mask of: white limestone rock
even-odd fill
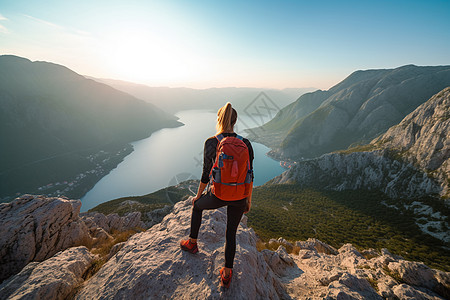
[[[33,262],[24,267],[22,271],[3,282],[0,286],[0,299],[65,299],[83,282],[82,275],[86,272],[93,262],[95,258],[84,245],[79,247],[71,248],[58,253],[52,257],[42,262]]]
[[[90,239],[86,225],[79,218],[79,212],[81,205],[80,200],[69,200],[61,198],[48,198],[40,196],[25,195],[16,199],[10,203],[4,203],[0,204],[0,266],[0,281],[1,281],[18,272],[27,264],[32,261],[42,261],[52,256],[59,251],[66,249],[73,246],[81,245],[85,242]]]
[[[263,255],[264,259],[266,262],[275,273],[281,276],[285,275],[286,268],[294,265],[294,262],[290,255],[286,252],[286,249],[282,246],[280,245],[278,249],[274,252],[267,249],[262,250],[261,253]]]
[[[327,294],[325,299],[382,299],[371,286],[365,279],[361,279],[349,273],[344,273],[338,280],[331,283],[329,285],[327,288]]]
[[[294,244],[301,249],[305,249],[314,250],[318,252],[319,253],[332,254],[336,255],[339,252],[333,247],[324,243],[317,239],[313,238],[310,238],[306,241],[298,241]]]
[[[235,260],[233,279],[229,290],[224,291],[219,288],[219,270],[224,264],[224,246],[226,226],[226,211],[222,209],[204,212],[202,226],[199,237],[199,246],[200,252],[195,255],[182,251],[179,246],[179,240],[187,238],[189,233],[191,210],[191,202],[187,200],[175,204],[173,212],[166,216],[161,223],[154,226],[145,232],[134,235],[86,284],[82,290],[76,295],[75,299],[90,299],[109,298],[132,299],[171,298],[208,299],[224,297],[231,299],[252,299],[256,298],[275,299],[284,298],[286,294],[276,276],[264,260],[263,255],[256,250],[256,236],[253,230],[241,224],[238,230],[237,239],[237,248]]]
[[[450,297],[450,273],[437,270],[434,270],[419,262],[413,262],[404,260],[400,260],[396,262],[390,262],[388,265],[389,270],[399,275],[400,278],[407,284],[418,287],[422,287],[448,297]]]
[[[431,299],[440,300],[445,299],[430,291],[422,290],[416,288],[412,286],[405,284],[401,284],[394,287],[393,290],[394,295],[399,299],[412,300],[427,300]]]
[[[90,212],[88,213],[82,213],[81,218],[91,230],[97,228],[101,228],[108,233],[112,233],[114,231],[124,231],[135,228],[145,228],[145,224],[141,220],[141,212],[132,212],[128,213],[121,217],[116,213],[110,214],[105,216],[104,214],[96,212]]]
[[[160,223],[165,216],[172,210],[172,207],[167,205],[166,204],[163,208],[152,210],[154,211],[148,212],[146,213],[147,219],[150,221],[146,221],[145,224],[145,228],[149,228],[156,224]]]
[[[421,263],[406,261],[399,256],[391,254],[386,248],[378,252],[372,249],[362,251],[368,258],[364,257],[352,244],[346,244],[339,249],[337,255],[320,252],[312,247],[300,250],[299,255],[290,254],[293,260],[293,265],[279,264],[269,264],[279,276],[290,297],[294,299],[391,299],[397,298],[402,299],[412,299],[417,296],[421,299],[450,299],[449,289],[450,285],[450,273],[428,268]],[[295,245],[306,245],[311,244],[303,241],[297,241]],[[265,250],[270,258],[275,257],[274,252]],[[406,283],[397,282],[398,277]],[[317,240],[316,243],[327,245]]]

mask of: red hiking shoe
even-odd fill
[[[192,243],[189,238],[188,240],[184,240],[180,241],[180,246],[182,250],[187,251],[194,254],[198,252],[198,250],[197,243]]]
[[[227,277],[225,277],[225,268],[224,266],[221,270],[220,268],[220,278],[221,276],[220,282],[220,286],[224,287],[225,288],[229,288],[231,282],[232,274],[232,270],[230,270],[230,275]]]

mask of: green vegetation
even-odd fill
[[[377,149],[377,146],[372,144],[367,144],[365,145],[360,145],[353,147],[349,148],[345,150],[336,151],[336,153],[345,154],[349,154],[357,152],[365,152],[372,151]]]
[[[392,271],[386,266],[384,266],[383,269],[384,273],[392,278],[396,281],[401,284],[404,283],[404,282],[401,276],[397,272],[393,271]]]
[[[377,293],[379,292],[378,283],[379,282],[375,279],[371,279],[373,278],[366,277],[366,279],[375,291],[377,291]]]
[[[103,203],[89,210],[89,212],[99,212],[107,215],[113,213],[117,213],[122,216],[129,212],[133,212],[138,211],[142,213],[142,221],[148,221],[146,213],[163,207],[167,205],[171,206],[171,205],[186,198],[192,194],[189,189],[191,185],[195,186],[194,190],[198,184],[198,180],[190,180],[185,182],[184,182],[178,187],[171,186],[146,195],[140,196],[125,197],[112,200]]]
[[[431,267],[450,271],[450,255],[446,249],[449,245],[429,235],[422,233],[415,221],[412,210],[407,210],[401,205],[397,205],[398,209],[385,206],[380,202],[385,201],[388,205],[395,205],[399,202],[389,198],[380,192],[359,190],[353,191],[323,191],[311,189],[303,189],[293,183],[283,185],[266,185],[254,189],[252,209],[248,216],[248,222],[263,241],[267,241],[271,238],[283,237],[289,240],[304,240],[314,237],[337,248],[346,243],[351,243],[359,249],[373,248],[377,249],[386,248],[393,253],[414,261],[422,261]],[[445,205],[431,199],[419,199],[423,203],[432,205],[433,208],[440,208],[440,212],[448,218],[449,212]],[[404,200],[405,205],[414,200]]]

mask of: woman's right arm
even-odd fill
[[[207,183],[204,183],[200,181],[200,182],[196,196],[192,199],[192,205],[194,205],[194,202],[200,198],[207,185]]]
[[[209,176],[215,157],[217,144],[213,142],[218,140],[214,139],[216,138],[210,138],[206,140],[204,144],[203,163],[202,177],[201,178],[196,196],[192,198],[192,204],[194,204],[194,202],[200,198],[207,185],[209,181]]]

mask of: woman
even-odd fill
[[[202,217],[202,211],[206,209],[216,209],[227,205],[227,223],[225,253],[225,266],[220,270],[221,286],[228,288],[231,281],[232,275],[233,262],[236,248],[236,231],[243,214],[249,212],[251,205],[253,178],[253,164],[254,154],[251,144],[248,139],[243,138],[239,136],[234,132],[234,128],[237,118],[237,113],[229,102],[219,109],[216,128],[217,132],[216,136],[207,139],[204,145],[204,157],[203,170],[201,179],[196,196],[192,198],[193,209],[191,219],[191,228],[189,239],[181,241],[180,245],[183,250],[193,253],[198,253],[197,239]],[[225,149],[224,142],[227,138],[234,143],[239,144],[240,142],[245,150],[241,151],[243,155],[247,155],[248,169],[243,170],[246,174],[245,184],[242,179],[232,183],[221,183],[220,176],[214,175],[212,171],[218,171],[220,166],[224,165],[223,161],[227,159],[231,159],[231,161],[225,162],[225,165],[237,165],[232,156],[220,157],[216,163],[216,156],[224,153],[222,149],[220,153],[217,152],[218,148]],[[231,186],[240,191],[235,195],[239,198],[234,200],[232,196],[228,197],[226,191]],[[211,188],[205,193],[203,193],[209,181],[211,180]],[[221,176],[223,182],[226,176],[223,173]],[[238,173],[237,168],[230,173]]]

